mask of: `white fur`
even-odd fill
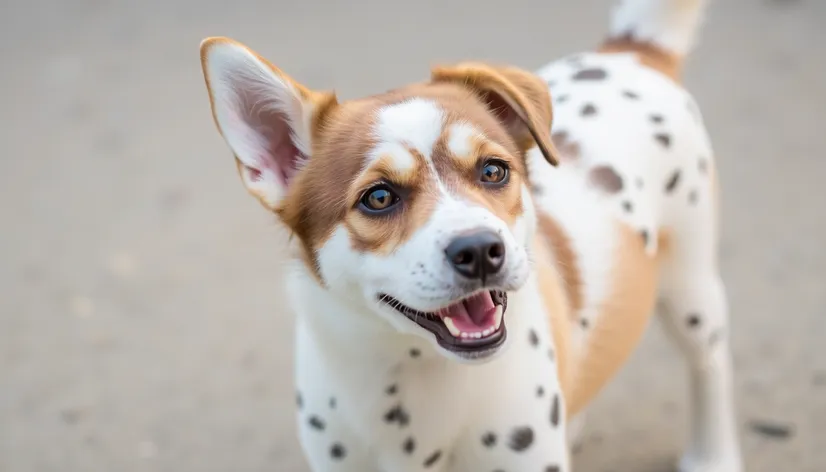
[[[611,19],[610,32],[612,36],[621,36],[627,33],[633,33],[634,39],[642,41],[650,41],[675,53],[685,55],[695,46],[696,35],[703,17],[705,7],[708,0],[624,0],[616,5]]]
[[[450,126],[447,143],[448,148],[456,157],[463,158],[472,154],[473,150],[473,139],[477,137],[483,137],[482,133],[478,129],[467,123],[456,123]]]
[[[380,142],[397,143],[404,143],[412,147],[428,159],[443,129],[444,113],[436,103],[430,100],[416,98],[404,102],[387,106],[381,109],[378,114],[378,121],[376,129],[376,136]]]

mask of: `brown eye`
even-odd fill
[[[481,178],[481,182],[489,184],[503,184],[508,176],[508,169],[505,163],[498,161],[493,161],[493,160],[485,163],[482,169]]]
[[[369,190],[364,194],[361,200],[361,206],[371,212],[382,212],[391,208],[399,201],[399,197],[391,190],[385,186],[380,186]]]

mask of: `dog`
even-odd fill
[[[238,173],[247,190],[290,231],[295,263],[287,279],[290,304],[296,315],[296,378],[299,438],[313,471],[348,472],[570,471],[570,445],[582,427],[586,407],[626,361],[656,311],[688,360],[691,384],[691,435],[679,465],[683,472],[740,472],[742,468],[733,402],[727,301],[717,262],[719,195],[714,156],[697,104],[680,83],[681,69],[702,21],[706,0],[624,0],[614,8],[609,34],[598,48],[557,60],[533,72],[513,67],[473,62],[434,67],[429,80],[357,100],[339,102],[333,93],[308,89],[244,45],[227,38],[208,38],[201,43],[201,58],[214,121],[235,158]]]

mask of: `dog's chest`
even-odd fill
[[[561,429],[561,401],[556,376],[555,357],[545,316],[536,299],[531,310],[515,308],[507,327],[511,345],[501,357],[483,365],[468,366],[449,361],[425,346],[401,338],[390,348],[374,355],[369,362],[354,362],[328,353],[304,327],[299,325],[297,383],[300,397],[299,427],[302,444],[311,460],[330,464],[346,462],[354,468],[335,469],[364,471],[473,470],[483,464],[511,465],[545,458],[550,437]]]

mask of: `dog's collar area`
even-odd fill
[[[384,294],[378,296],[379,301],[389,306],[426,330],[434,334],[440,346],[450,351],[458,353],[478,353],[495,349],[505,343],[506,331],[503,320],[507,305],[507,293],[499,290],[493,290],[473,294],[434,312],[424,312],[405,305],[390,295]]]

